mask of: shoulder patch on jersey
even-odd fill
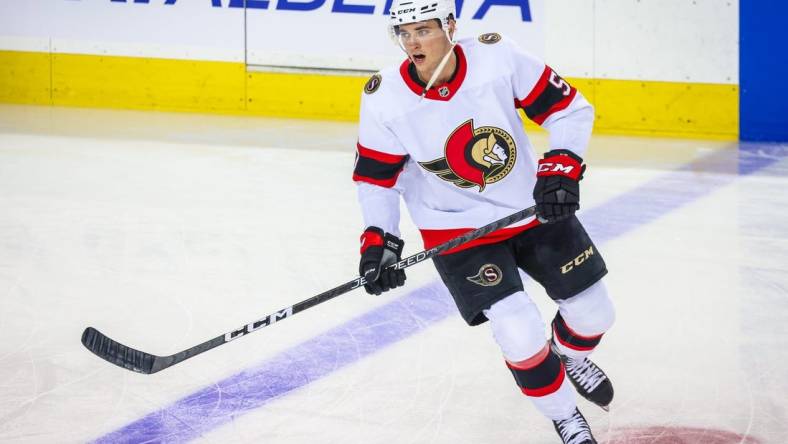
[[[487,33],[480,35],[478,38],[479,42],[486,44],[494,44],[498,42],[502,39],[501,35],[497,33]]]
[[[382,78],[380,74],[375,74],[367,81],[364,87],[364,92],[367,94],[372,94],[377,91],[380,86],[382,82]]]

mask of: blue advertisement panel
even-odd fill
[[[784,0],[764,0],[758,1],[742,1],[740,5],[740,136],[741,140],[788,142],[788,91],[783,84],[788,76],[788,34],[784,31],[785,20],[788,15],[788,3]]]

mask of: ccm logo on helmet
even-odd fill
[[[558,163],[554,163],[546,162],[540,164],[538,168],[538,172],[561,172],[566,174],[570,174],[573,171],[574,167],[573,165],[565,165]]]

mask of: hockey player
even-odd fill
[[[583,96],[548,66],[496,32],[457,41],[454,0],[395,0],[391,8],[390,33],[408,57],[400,66],[378,72],[366,83],[362,97],[356,165],[353,174],[366,228],[361,237],[360,273],[367,278],[366,291],[375,295],[405,284],[404,270],[385,270],[386,266],[400,260],[403,246],[398,227],[401,195],[427,249],[536,203],[538,216],[490,234],[434,258],[435,265],[465,321],[472,326],[487,322],[517,385],[542,414],[550,418],[564,443],[595,443],[588,423],[576,407],[575,392],[606,409],[614,396],[611,381],[588,357],[614,322],[614,309],[601,278],[608,272],[602,258],[574,213],[579,207],[579,183],[585,172],[583,157],[593,125],[593,109]],[[544,321],[523,287],[518,268],[540,283],[559,308],[552,322],[552,339],[546,340]],[[518,108],[549,131],[549,151],[538,161],[524,130]]]

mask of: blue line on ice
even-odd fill
[[[184,442],[194,439],[251,411],[399,341],[417,333],[456,312],[453,302],[441,283],[437,282],[420,288],[291,348],[253,367],[217,382],[97,439],[96,443],[133,442]],[[597,244],[602,244],[656,220],[662,215],[686,205],[736,180],[737,176],[755,173],[788,156],[788,146],[741,143],[738,151],[720,151],[699,159],[676,171],[665,174],[609,201],[580,213],[584,224]]]

